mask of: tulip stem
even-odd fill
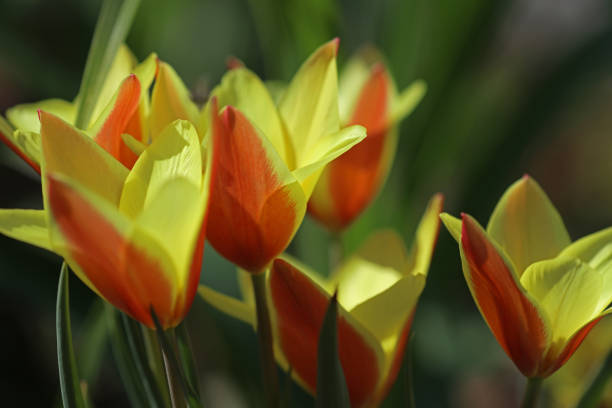
[[[279,407],[279,390],[277,370],[273,352],[273,340],[270,319],[267,305],[266,272],[251,274],[254,295],[256,304],[257,326],[257,331],[259,342],[259,352],[263,375],[264,388],[269,408],[275,408]]]
[[[329,249],[329,275],[338,268],[342,261],[344,256],[344,252],[342,240],[340,233],[333,233],[330,240]]]
[[[612,378],[612,350],[608,355],[601,369],[591,384],[582,397],[576,408],[596,408],[600,402],[606,388],[606,386]]]
[[[541,389],[543,378],[534,377],[532,378],[528,378],[526,389],[521,407],[522,408],[535,408],[537,405]]]

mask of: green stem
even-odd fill
[[[337,232],[332,233],[332,234],[329,246],[329,274],[332,274],[340,265],[344,257],[344,251],[341,234]]]
[[[187,405],[183,397],[183,392],[180,381],[173,369],[173,365],[170,360],[171,356],[168,356],[163,347],[160,347],[160,350],[163,357],[164,367],[164,371],[170,394],[171,405],[173,408],[184,407]],[[166,331],[169,336],[173,337],[173,328]]]
[[[267,305],[266,282],[266,272],[251,274],[256,305],[257,325],[257,332],[259,340],[259,351],[263,374],[264,388],[267,398],[268,406],[272,408],[279,408],[279,389],[277,372],[273,349],[273,340],[270,319]]]
[[[532,378],[528,378],[526,389],[521,406],[521,408],[535,408],[537,405],[541,389],[543,378],[534,377]]]
[[[612,378],[612,351],[610,351],[601,369],[589,387],[583,395],[576,408],[594,408],[598,406],[603,395],[607,385]]]
[[[413,350],[414,336],[411,334],[405,351],[404,361],[405,367],[405,394],[406,406],[409,408],[416,408],[414,393],[413,360]]]
[[[96,25],[86,63],[82,81],[80,86],[76,120],[75,125],[81,129],[87,129],[106,78],[120,45],[124,42],[139,4],[141,0],[104,0]]]

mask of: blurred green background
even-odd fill
[[[451,213],[468,212],[485,224],[503,190],[526,172],[540,182],[559,210],[573,239],[612,224],[612,114],[612,4],[605,0],[518,0],[513,2],[494,0],[354,0],[332,1],[266,0],[184,1],[143,0],[127,42],[140,60],[153,51],[174,66],[200,102],[220,79],[229,56],[236,56],[265,79],[289,79],[304,59],[321,43],[340,36],[339,66],[363,44],[376,44],[388,57],[390,69],[401,89],[420,77],[428,82],[428,94],[412,116],[403,122],[398,153],[390,176],[379,198],[343,237],[346,252],[354,250],[372,231],[385,227],[395,228],[410,243],[412,233],[429,197],[438,190],[446,195],[445,209]],[[416,400],[419,407],[517,407],[524,381],[501,350],[478,313],[462,277],[457,246],[442,229],[428,280],[413,323]],[[53,406],[59,398],[54,325],[55,298],[60,259],[54,255],[0,236],[0,395],[20,406]],[[0,0],[0,112],[13,105],[53,97],[72,99],[76,95],[101,1]],[[226,318],[197,299],[187,321],[198,359],[202,391],[210,407],[262,407],[255,335],[246,325]],[[97,406],[128,406],[107,342],[84,336],[95,298],[87,288],[72,278],[72,308],[79,361],[90,362],[101,356],[100,373],[88,387]],[[5,147],[0,145],[0,208],[42,208],[39,177]],[[289,250],[322,273],[327,273],[329,235],[311,220],[307,218]],[[232,294],[237,294],[234,268],[207,246],[201,281]],[[310,398],[295,385],[292,390],[295,406],[313,406]],[[394,387],[385,405],[402,406],[402,388]]]

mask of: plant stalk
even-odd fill
[[[599,372],[589,387],[583,395],[576,408],[594,408],[598,407],[607,385],[612,378],[612,352],[611,350]]]
[[[521,408],[534,408],[537,406],[541,389],[543,378],[533,377],[532,378],[528,378],[528,380],[525,392],[521,406]]]
[[[256,306],[257,324],[257,331],[259,342],[259,352],[263,376],[264,388],[267,399],[268,406],[271,408],[279,408],[279,389],[277,372],[273,349],[273,342],[272,331],[267,303],[266,272],[256,273],[251,275]]]

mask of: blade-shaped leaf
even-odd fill
[[[316,408],[351,408],[347,385],[339,358],[338,349],[337,322],[337,291],[330,300],[328,308],[324,317],[318,345],[317,372],[317,385]]]
[[[177,343],[177,347],[181,365],[182,368],[189,386],[190,386],[196,397],[200,398],[199,389],[199,383],[197,375],[197,369],[192,350],[192,347],[185,321],[175,329]]]
[[[85,408],[85,403],[81,391],[80,384],[73,346],[71,329],[69,305],[69,272],[66,263],[63,263],[60,274],[57,296],[56,313],[56,326],[57,346],[58,362],[60,386],[64,408]]]

